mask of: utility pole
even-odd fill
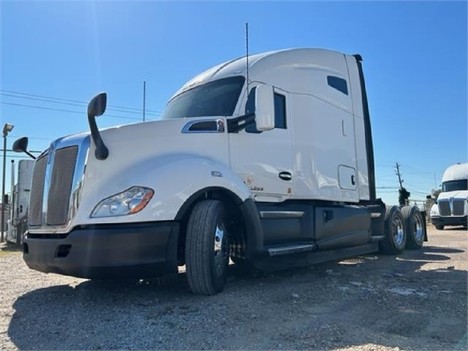
[[[409,192],[403,187],[403,183],[404,181],[401,177],[400,166],[398,162],[396,164],[396,175],[397,175],[400,187],[399,192],[399,204],[402,206],[408,205],[409,202],[410,192]]]
[[[400,188],[401,190],[403,187],[403,180],[401,179],[401,175],[398,161],[396,164],[396,174],[398,177]]]
[[[5,123],[3,129],[3,170],[2,193],[2,203],[1,222],[0,227],[1,225],[1,236],[0,241],[3,242],[4,240],[5,218],[6,199],[5,194],[5,184],[6,162],[6,146],[8,133],[12,131],[14,127],[14,125],[7,123]]]

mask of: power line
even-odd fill
[[[12,153],[16,154],[14,153],[18,154],[17,152],[11,149],[6,149],[5,151],[8,153]],[[38,153],[38,154],[42,153],[42,151],[34,150],[27,150],[31,153]],[[0,153],[3,153],[3,149],[0,149]]]
[[[432,176],[433,174],[432,172],[426,171],[407,164],[399,164],[402,166],[406,168],[412,169],[414,171],[418,171],[416,172],[427,174]]]
[[[46,102],[75,106],[87,106],[88,103],[84,101],[69,99],[40,95],[21,92],[9,90],[0,89],[0,95],[15,98]],[[106,107],[110,110],[127,113],[140,113],[141,109],[129,107],[119,106],[113,105],[109,105]],[[152,110],[145,109],[146,112],[155,115],[159,115],[162,113],[160,111]]]
[[[54,108],[42,106],[32,105],[14,103],[8,102],[0,101],[0,104],[16,106],[20,107],[24,107],[51,111],[62,112],[78,114],[82,115],[85,114],[81,111],[76,111],[64,109]],[[132,117],[127,117],[108,114],[106,114],[106,117],[110,117],[114,118],[130,120],[140,120],[140,118]]]
[[[29,137],[28,135],[28,139],[31,140],[38,140],[47,141],[51,141],[57,138],[55,137]],[[21,137],[22,135],[21,136],[16,134],[9,134],[13,139]]]

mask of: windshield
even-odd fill
[[[232,116],[244,83],[245,78],[240,76],[236,76],[207,83],[186,91],[178,95],[168,103],[162,117],[163,119],[167,119],[189,117],[214,116]]]
[[[468,190],[468,180],[466,179],[462,179],[460,180],[456,180],[444,182],[442,185],[442,191],[445,192]]]

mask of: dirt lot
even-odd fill
[[[212,297],[193,296],[189,291],[184,274],[169,285],[155,281],[135,283],[120,283],[98,284],[90,281],[56,275],[47,275],[29,270],[22,261],[20,252],[4,245],[0,255],[0,350],[31,349],[327,349],[394,350],[402,349],[467,350],[467,302],[468,240],[466,231],[453,229],[437,231],[430,227],[429,240],[422,251],[408,251],[399,257],[368,255],[339,262],[333,262],[305,268],[258,275],[242,273],[232,265],[225,292]]]

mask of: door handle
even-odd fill
[[[286,181],[291,181],[292,179],[292,174],[289,172],[287,172],[283,171],[285,172],[280,172],[279,174],[279,178]]]

